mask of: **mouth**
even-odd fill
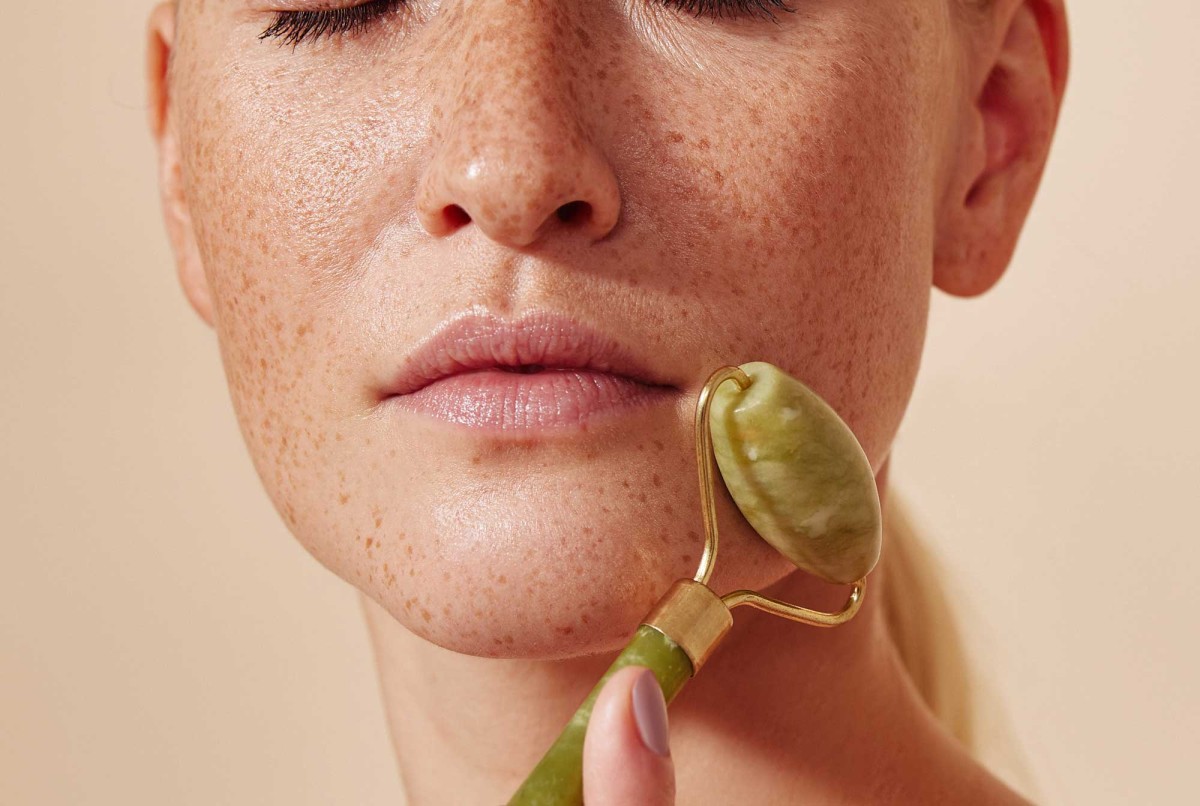
[[[673,399],[681,390],[658,375],[616,338],[575,320],[546,311],[536,311],[512,322],[492,315],[472,315],[454,319],[439,328],[407,356],[399,373],[383,395],[388,404],[469,428],[500,433],[528,432],[546,429],[579,428],[600,417],[626,414]]]

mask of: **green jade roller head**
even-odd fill
[[[723,383],[713,394],[710,423],[714,454],[725,484],[741,513],[760,536],[801,569],[830,582],[850,584],[866,576],[876,564],[881,550],[882,525],[880,504],[871,465],[850,429],[827,403],[799,381],[766,362],[750,362],[739,367],[752,380],[748,389],[735,389],[732,383]]]
[[[832,627],[850,620],[861,606],[866,577],[880,557],[883,518],[871,464],[850,429],[826,402],[795,378],[767,362],[722,367],[711,374],[699,396],[696,409],[696,448],[706,539],[696,577],[677,581],[639,626],[631,640],[588,695],[569,723],[510,801],[508,806],[580,806],[582,802],[582,747],[592,706],[610,676],[625,665],[642,665],[653,669],[669,705],[687,680],[696,674],[732,625],[731,609],[744,604],[813,626]],[[741,514],[762,538],[801,569],[829,582],[853,586],[844,608],[834,613],[819,612],[743,589],[719,596],[708,587],[719,544],[711,457],[715,457],[722,479]]]

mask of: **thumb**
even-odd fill
[[[670,755],[666,706],[661,689],[652,671],[645,666],[627,666],[613,673],[596,699],[586,731],[583,752],[583,782],[584,802],[589,806],[671,806],[675,803],[675,778],[673,761]]]

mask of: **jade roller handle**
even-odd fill
[[[597,696],[608,680],[618,669],[631,665],[643,665],[652,669],[663,691],[665,699],[669,704],[693,672],[690,661],[679,645],[652,627],[641,624],[633,638],[593,688],[561,734],[510,801],[508,806],[577,806],[582,803],[582,750],[587,727]]]
[[[596,684],[565,728],[509,802],[507,806],[580,806],[583,802],[582,753],[587,726],[597,697],[608,680],[617,670],[630,665],[647,666],[653,671],[669,704],[699,667],[732,624],[730,611],[713,592],[701,583],[685,579],[677,581],[636,631],[632,639]]]

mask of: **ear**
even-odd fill
[[[967,297],[984,293],[1000,279],[1009,263],[1041,179],[1063,99],[1068,67],[1068,35],[1063,0],[997,0],[991,19],[980,28],[967,59],[971,93],[958,115],[958,145],[939,206],[934,259],[933,285],[950,294]]]
[[[146,61],[149,126],[157,145],[160,198],[167,231],[175,257],[177,273],[184,291],[191,305],[208,325],[213,325],[211,296],[196,242],[194,230],[183,187],[171,90],[171,62],[176,39],[177,4],[172,0],[167,0],[154,8],[149,17]]]

